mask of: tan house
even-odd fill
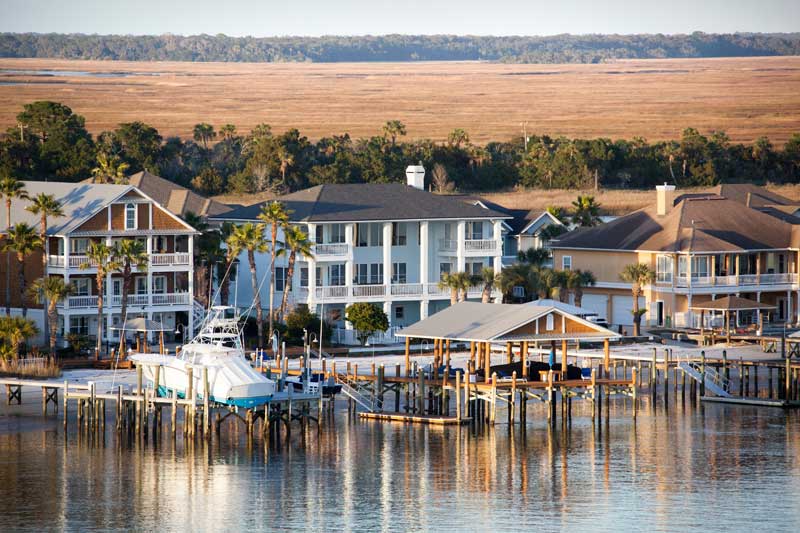
[[[180,323],[185,326],[187,339],[194,326],[195,318],[202,313],[193,300],[193,254],[195,230],[148,195],[132,185],[46,182],[24,182],[29,197],[33,197],[41,193],[52,194],[61,204],[65,216],[48,219],[47,259],[47,275],[63,277],[76,291],[60,305],[59,335],[74,333],[94,336],[97,330],[98,294],[96,284],[96,266],[89,261],[86,252],[91,242],[103,241],[110,245],[122,239],[134,239],[143,242],[148,258],[148,268],[141,271],[135,268],[128,298],[128,318],[143,317],[161,322],[173,332]],[[107,274],[104,290],[104,335],[108,341],[118,338],[118,332],[111,327],[123,323],[120,314],[122,286],[122,275],[116,272]],[[12,203],[11,224],[25,222],[39,232],[40,218],[26,210],[29,201],[17,200]],[[26,276],[29,283],[42,276],[41,251],[26,257]],[[12,307],[19,307],[21,294],[18,287],[16,263],[12,262]],[[28,300],[32,318],[41,316],[41,306]],[[0,275],[0,297],[5,295],[5,275]],[[0,264],[0,271],[4,271],[7,265],[4,259]]]
[[[674,197],[675,186],[663,185],[656,188],[654,205],[634,212],[603,225],[575,231],[552,243],[555,268],[589,270],[595,274],[598,284],[585,290],[582,304],[616,325],[631,325],[633,301],[630,284],[623,282],[619,276],[627,264],[646,263],[656,272],[655,282],[645,288],[639,305],[648,311],[644,318],[648,325],[699,326],[699,316],[688,309],[693,305],[727,295],[739,296],[774,305],[777,310],[767,318],[773,321],[794,323],[800,321],[800,286],[797,279],[800,266],[800,219],[794,215],[800,207],[792,201],[751,185],[726,185],[707,192]],[[738,313],[738,324],[756,323],[759,311]]]

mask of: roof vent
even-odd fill
[[[657,196],[657,215],[664,216],[670,212],[674,204],[674,199],[673,197],[676,186],[665,183],[662,185],[656,186]]]
[[[425,168],[421,165],[411,165],[406,168],[407,185],[416,188],[420,190],[424,190],[424,186]]]

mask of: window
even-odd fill
[[[554,315],[551,313],[547,315],[546,320],[546,330],[551,332],[554,328]]]
[[[275,267],[275,291],[280,292],[287,290],[286,281],[287,268],[283,267]],[[287,289],[290,290],[290,288]]]
[[[449,274],[451,271],[452,267],[451,263],[440,263],[440,269],[439,267],[440,273],[440,279],[445,274]]]
[[[369,242],[369,224],[362,223],[358,223],[356,226],[356,246],[360,247],[364,247],[368,246]]]
[[[358,223],[356,226],[356,246],[361,247],[377,247],[383,245],[383,228],[381,223]]]
[[[404,318],[404,307],[402,306],[397,306],[395,309],[395,319],[398,320],[403,320]]]
[[[453,225],[450,223],[446,223],[444,226],[444,240],[448,241],[450,240],[454,240],[454,238],[453,234],[454,234],[452,227]]]
[[[407,224],[403,222],[394,222],[392,226],[392,246],[407,246]]]
[[[525,288],[522,286],[514,286],[512,290],[512,293],[515,298],[524,298],[525,296]]]
[[[113,278],[112,281],[112,295],[115,296],[120,296],[122,291],[122,284],[123,280],[118,278]]]
[[[154,253],[167,253],[168,248],[167,241],[167,237],[163,236],[156,236],[154,240]]]
[[[369,274],[369,264],[355,264],[355,278],[354,280],[357,285],[363,285],[368,284]]]
[[[132,203],[125,204],[125,230],[133,230],[137,228],[137,212],[136,205]]]
[[[370,234],[369,245],[374,247],[383,246],[383,231],[382,224],[378,223],[369,224],[370,230]]]
[[[564,255],[566,256],[562,256],[562,270],[571,270],[572,268],[572,257],[570,256]]]
[[[316,286],[319,287],[323,286],[323,280],[322,271],[321,267],[317,267],[315,268],[316,278]]]
[[[656,281],[660,283],[672,283],[673,264],[673,260],[672,256],[666,255],[657,255],[656,270]]]
[[[167,291],[167,281],[166,276],[153,276],[153,294],[165,294]]]
[[[84,254],[88,251],[89,239],[85,238],[70,239],[70,254]]]
[[[483,239],[483,222],[466,222],[466,239],[471,240],[478,240]]]
[[[135,290],[136,294],[141,295],[147,294],[147,278],[143,276],[135,277]]]
[[[342,264],[329,265],[329,285],[334,286],[345,286],[345,266],[346,265]]]
[[[395,262],[392,266],[392,277],[391,282],[395,284],[403,284],[407,283],[407,264],[403,262]]]
[[[374,263],[370,265],[370,276],[369,283],[375,285],[379,284],[383,284],[383,263]]]
[[[72,284],[74,288],[74,292],[75,296],[86,296],[90,295],[90,290],[91,280],[88,278],[77,278],[72,280]]]
[[[300,287],[307,288],[309,285],[309,271],[308,267],[301,267],[300,270]]]
[[[332,224],[330,227],[330,243],[345,243],[345,226],[342,224]]]
[[[70,333],[81,335],[89,335],[89,317],[85,316],[71,316],[70,319],[70,328],[69,326]]]
[[[320,244],[324,243],[324,230],[323,226],[319,225],[318,224],[315,228],[315,243]]]
[[[465,271],[470,274],[476,276],[481,274],[481,271],[484,265],[483,262],[467,262],[465,265]]]

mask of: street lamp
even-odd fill
[[[186,328],[183,324],[179,323],[176,327],[175,333],[176,337],[179,335],[181,336],[181,346],[184,342],[185,338],[185,332]]]

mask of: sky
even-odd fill
[[[749,32],[800,32],[800,0],[437,0],[86,0],[0,0],[0,31],[7,32],[130,34],[225,34],[235,36],[326,35],[411,34],[536,35],[603,33],[689,33],[700,30],[708,33]]]

